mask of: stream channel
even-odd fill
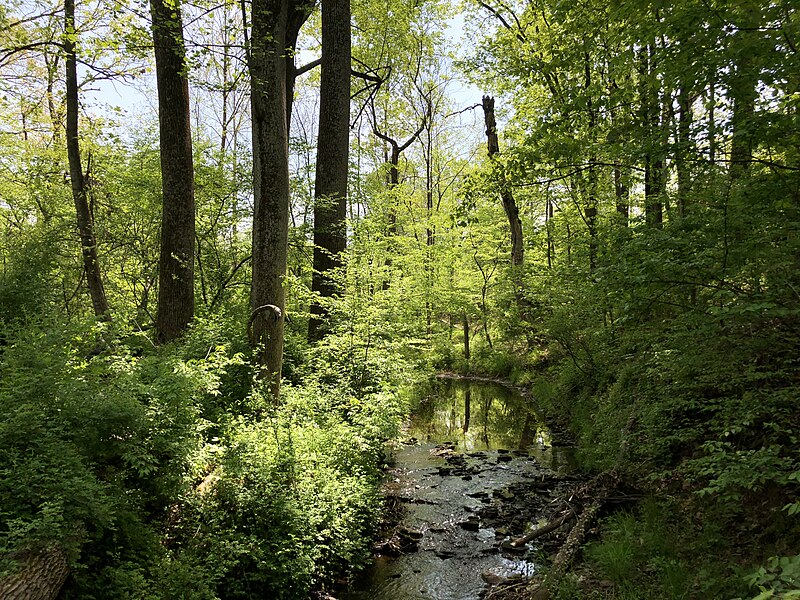
[[[384,491],[390,511],[398,516],[399,522],[387,532],[387,537],[376,545],[374,563],[354,579],[348,591],[339,595],[340,600],[468,600],[480,598],[490,584],[528,577],[537,571],[538,556],[549,548],[531,545],[509,551],[509,540],[523,534],[529,526],[546,517],[546,508],[573,480],[570,448],[554,445],[550,432],[527,401],[512,389],[494,383],[440,379],[426,388],[405,432],[407,441],[395,450],[393,468],[389,471]]]

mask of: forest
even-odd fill
[[[538,411],[573,444],[583,482],[612,477],[622,502],[603,508],[569,563],[498,598],[733,599],[800,598],[800,8],[794,0],[239,0],[2,0],[0,12],[0,597],[10,600],[333,599],[371,563],[385,504],[381,485],[419,394],[437,373],[504,381],[526,391],[524,411]]]

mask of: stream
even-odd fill
[[[548,503],[574,479],[570,475],[573,465],[569,448],[553,446],[549,430],[516,391],[494,383],[443,379],[435,381],[424,393],[406,431],[407,442],[397,449],[384,491],[389,507],[394,507],[400,521],[376,547],[375,563],[355,578],[347,592],[339,595],[340,600],[470,600],[480,598],[489,585],[528,577],[536,573],[540,548],[530,545],[511,551],[507,543],[541,519]]]

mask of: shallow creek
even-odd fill
[[[563,474],[570,469],[569,449],[553,447],[548,430],[526,402],[514,391],[497,384],[447,380],[440,380],[427,390],[410,421],[406,435],[409,442],[395,450],[395,463],[384,490],[388,503],[403,507],[400,524],[393,530],[394,535],[377,546],[374,564],[354,580],[349,591],[338,596],[342,600],[469,600],[479,598],[489,582],[531,576],[536,570],[536,547],[526,547],[511,553],[503,548],[503,542],[517,536],[541,517],[545,507],[569,478]]]

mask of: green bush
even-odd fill
[[[383,439],[396,431],[398,410],[392,399],[382,396],[343,398],[323,391],[287,387],[284,391],[284,404],[279,408],[265,408],[266,419],[255,423],[243,418],[231,420],[218,442],[207,446],[195,457],[195,479],[203,482],[185,499],[183,532],[176,546],[184,563],[205,565],[206,579],[213,581],[221,598],[304,598],[313,582],[325,582],[359,567],[369,556],[370,536],[379,504],[378,490]]]

